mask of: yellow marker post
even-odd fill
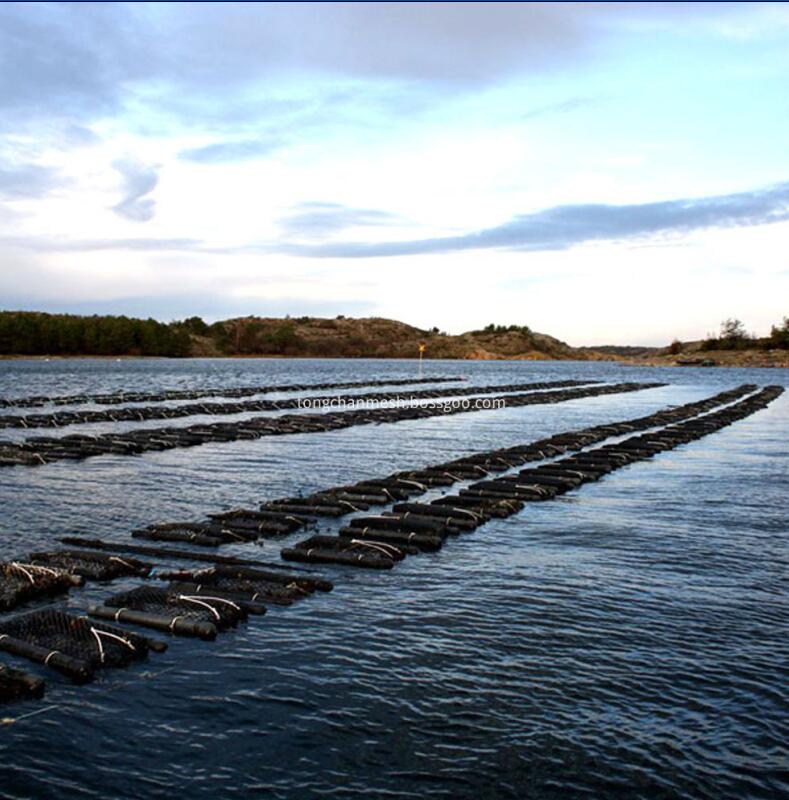
[[[421,378],[423,375],[423,367],[422,369],[423,361],[423,354],[426,348],[426,344],[418,344],[419,354],[419,377]]]

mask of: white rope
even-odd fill
[[[214,601],[228,605],[237,610],[240,611],[241,609],[239,605],[227,598],[219,597],[208,595],[201,595],[202,598],[207,601]],[[195,600],[197,598],[194,596],[190,596],[182,595],[179,599],[191,600]]]
[[[380,542],[373,542],[355,539],[351,539],[349,544],[366,547],[377,550],[385,555],[386,557],[391,559],[393,555],[401,553],[399,549],[391,545]]]
[[[169,627],[170,632],[173,633],[175,632],[175,626],[178,621],[183,618],[183,615],[177,615],[172,619],[170,624]]]
[[[210,613],[218,620],[222,619],[219,612],[209,603],[203,601],[197,598],[184,595],[180,595],[176,597],[179,601],[190,602],[202,606],[210,611]]]
[[[101,639],[97,631],[93,626],[89,629],[96,640],[99,654],[100,663],[103,664],[105,663],[105,655]]]
[[[130,568],[131,569],[135,570],[137,569],[135,565],[129,562],[118,556],[112,556],[107,560],[112,561],[116,561]]]
[[[35,585],[35,580],[28,570],[20,564],[13,562],[9,566],[9,568],[20,572],[24,574],[32,585]]]
[[[400,478],[397,480],[403,483],[410,484],[418,488],[423,491],[426,491],[427,486],[413,480],[402,478]]]
[[[105,664],[105,652],[101,641],[101,637],[104,636],[117,641],[126,646],[135,653],[137,648],[126,638],[108,631],[104,631],[91,626],[90,631],[96,639],[99,651],[100,663]]]
[[[247,541],[242,535],[238,534],[233,531],[229,529],[222,528],[222,534],[230,537],[242,542],[246,542]]]

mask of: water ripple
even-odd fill
[[[0,728],[0,798],[252,798],[514,798],[710,798],[778,798],[789,793],[789,633],[787,525],[789,394],[769,408],[714,435],[630,467],[550,503],[532,504],[520,514],[451,540],[440,553],[406,560],[388,575],[327,567],[336,589],[289,608],[273,608],[211,644],[175,639],[167,653],[79,688],[50,673],[48,699],[8,710],[15,716],[42,709],[43,713]],[[594,363],[463,363],[472,382],[580,379],[668,381],[667,387],[634,394],[301,436],[209,445],[196,449],[3,471],[0,557],[50,546],[66,532],[120,538],[135,526],[246,504],[450,458],[688,402],[744,382],[789,384],[787,371],[641,369]],[[407,362],[246,360],[210,361],[0,362],[0,395],[298,381],[347,380],[401,376],[414,366]],[[95,584],[73,594],[67,604],[80,608],[108,593]],[[228,550],[276,559],[278,542]],[[446,374],[459,366],[448,362],[434,368]]]

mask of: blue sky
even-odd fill
[[[23,4],[0,5],[0,305],[4,308],[134,314],[169,319],[199,314],[210,320],[233,315],[376,315],[459,333],[491,322],[525,324],[576,344],[630,343],[663,344],[674,337],[699,338],[733,315],[761,335],[789,311],[789,92],[789,6],[778,4],[408,4]]]

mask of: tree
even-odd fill
[[[772,326],[769,341],[771,346],[785,349],[789,349],[789,317],[784,317],[782,323],[781,327]]]
[[[201,317],[197,316],[193,316],[184,320],[181,324],[186,331],[193,334],[201,336],[207,335],[209,331],[209,327]]]
[[[681,353],[684,346],[682,342],[678,339],[674,339],[669,346],[668,350],[669,354],[673,355],[677,355]]]
[[[725,349],[739,349],[747,347],[750,341],[753,337],[747,332],[742,322],[738,319],[733,319],[729,318],[721,323],[720,338]]]

